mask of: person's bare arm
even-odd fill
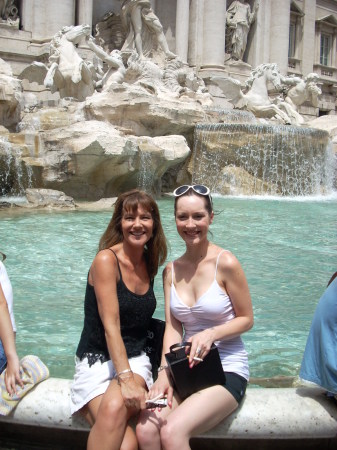
[[[194,366],[193,357],[196,356],[196,349],[201,347],[203,359],[207,355],[214,341],[230,339],[236,336],[238,336],[252,328],[254,321],[252,303],[247,281],[243,270],[237,258],[231,253],[226,251],[220,256],[218,265],[217,280],[220,286],[224,288],[228,294],[233,305],[236,317],[222,325],[215,326],[205,330],[195,335],[191,339],[192,345],[190,353],[190,363]]]
[[[7,360],[7,366],[5,374],[5,382],[8,393],[12,395],[16,392],[16,385],[18,384],[23,388],[23,382],[20,375],[19,359],[16,351],[15,338],[9,313],[7,302],[0,283],[0,338],[2,342]]]
[[[163,271],[163,282],[165,302],[165,332],[163,341],[163,345],[161,362],[161,366],[165,368],[166,364],[165,353],[168,353],[171,345],[181,342],[183,333],[182,324],[172,316],[170,309],[170,294],[172,274],[172,263],[169,263]],[[164,369],[159,372],[158,377],[148,394],[148,398],[155,398],[161,394],[167,396],[167,401],[169,406],[172,406],[173,388],[170,381],[168,369]]]
[[[124,343],[121,335],[120,326],[119,305],[117,295],[117,290],[118,270],[116,258],[110,251],[101,251],[95,258],[90,271],[96,295],[99,313],[104,327],[106,340],[110,356],[116,370],[117,374],[126,371],[130,370],[130,367]],[[126,406],[145,407],[145,389],[136,382],[131,371],[123,373],[119,380],[122,393]]]

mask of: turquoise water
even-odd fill
[[[214,198],[217,214],[211,228],[214,242],[232,251],[239,259],[247,276],[252,296],[255,316],[255,327],[243,336],[249,354],[252,377],[293,376],[298,374],[305,343],[315,306],[331,274],[337,270],[337,198],[301,201],[296,200],[232,198]],[[0,215],[0,249],[7,254],[6,266],[14,288],[15,314],[18,329],[17,344],[19,355],[37,354],[48,366],[53,377],[71,378],[73,374],[74,355],[82,327],[83,315],[83,301],[87,272],[96,251],[98,241],[110,218],[112,212],[49,212],[14,214],[3,211]],[[176,232],[173,217],[173,199],[167,198],[159,201],[164,228],[171,246],[170,259],[178,256],[183,251],[183,246]],[[163,299],[160,270],[155,283],[158,306],[155,316],[163,317]]]

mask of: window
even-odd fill
[[[322,32],[320,42],[320,63],[321,65],[330,66],[331,64],[331,52],[332,42],[331,35],[323,34]]]
[[[295,57],[296,43],[296,24],[294,23],[290,23],[289,34],[289,41],[288,56],[289,58],[293,58]]]

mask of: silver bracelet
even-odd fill
[[[132,373],[132,370],[130,369],[126,369],[122,371],[117,374],[117,378],[121,377],[120,376],[120,375],[128,373]]]
[[[168,365],[163,365],[165,366],[160,366],[158,369],[158,373],[163,370],[164,370],[168,368]]]

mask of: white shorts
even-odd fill
[[[71,405],[71,414],[73,414],[79,410],[94,398],[105,393],[111,380],[116,377],[117,374],[115,369],[111,360],[101,363],[99,360],[90,367],[89,366],[87,357],[83,358],[82,362],[77,356],[75,359],[75,371],[74,380],[71,389],[70,401]],[[146,354],[143,351],[139,356],[133,357],[129,359],[130,368],[135,373],[141,376],[144,380],[149,390],[153,383],[150,360]]]

